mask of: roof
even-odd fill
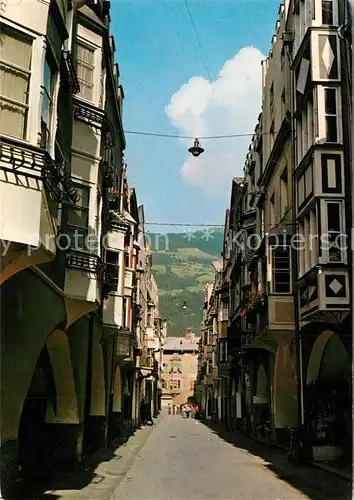
[[[168,351],[172,351],[174,352],[183,350],[185,352],[192,352],[198,350],[198,344],[200,337],[189,338],[187,339],[184,337],[167,337],[164,342],[164,347],[163,345],[164,352]]]

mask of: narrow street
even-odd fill
[[[352,498],[350,482],[322,469],[311,466],[297,466],[288,463],[286,453],[282,450],[261,444],[242,436],[233,438],[219,427],[217,432],[202,422],[162,413],[154,427],[147,426],[137,431],[124,443],[115,449],[101,450],[86,463],[84,468],[60,475],[35,491],[26,490],[25,500],[168,500],[220,499],[227,500],[294,500],[300,499],[323,500],[348,500]]]
[[[126,499],[132,500],[201,499],[287,500],[304,499],[346,499],[351,497],[350,484],[335,476],[311,467],[296,467],[287,463],[286,454],[280,450],[275,450],[243,438],[243,447],[237,447],[228,442],[203,423],[190,419],[184,419],[179,416],[165,416],[153,432],[128,473],[114,492],[111,500]],[[268,461],[254,452],[258,447],[260,455],[264,450],[269,454]],[[247,446],[252,449],[253,453],[247,450]]]

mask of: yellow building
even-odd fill
[[[165,340],[163,355],[163,372],[161,376],[162,392],[162,405],[165,406],[169,403],[184,404],[189,397],[194,395],[195,384],[197,376],[198,362],[197,353],[198,355],[198,343],[200,339],[189,328],[184,337],[169,337]]]

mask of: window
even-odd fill
[[[334,24],[333,17],[333,1],[331,0],[322,0],[322,24],[328,25],[332,25]]]
[[[164,390],[165,388],[165,383],[164,379],[161,379],[161,385]]]
[[[284,216],[288,205],[288,176],[287,165],[284,169],[282,174],[280,178],[280,188],[281,208],[281,216]]]
[[[338,202],[327,202],[327,215],[329,250],[329,262],[341,262],[342,260],[340,247],[341,223],[341,204]]]
[[[87,240],[88,232],[89,206],[89,188],[84,186],[74,186],[77,188],[80,198],[76,205],[69,205],[68,212],[68,235],[70,238],[70,247],[77,250],[86,250],[95,251],[95,248],[91,248],[92,242],[89,249]]]
[[[181,386],[180,381],[181,380],[177,380],[177,387],[179,390]]]
[[[285,90],[283,90],[281,97],[281,114],[282,120],[285,116]]]
[[[29,94],[32,45],[32,41],[20,33],[1,24],[0,92],[0,132],[21,139],[26,139],[28,112],[28,102]]]
[[[82,42],[78,41],[76,45],[77,52],[76,59],[76,69],[80,86],[80,97],[92,101],[93,99],[94,77],[94,60],[95,50]]]
[[[46,149],[50,146],[51,132],[51,126],[53,107],[53,99],[55,80],[55,73],[52,69],[47,59],[46,58],[44,68],[44,82],[42,87],[43,91],[42,109],[41,116],[41,148]]]
[[[325,96],[325,119],[326,135],[325,137],[327,142],[338,142],[337,117],[336,88],[324,88]]]
[[[270,97],[269,95],[270,102],[270,106],[272,109],[274,102],[274,84],[273,82],[270,88]]]
[[[118,282],[119,276],[119,271],[118,262],[119,254],[116,252],[110,251],[106,251],[105,266],[105,278],[110,281],[111,285],[112,283],[112,288],[114,287],[113,291],[117,291]]]
[[[274,247],[272,250],[272,293],[287,294],[291,292],[291,270],[290,251],[290,247],[285,247]]]

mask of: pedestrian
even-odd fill
[[[152,425],[154,425],[154,423],[151,410],[151,402],[147,402],[145,407],[146,409],[145,411],[146,421],[147,425],[149,423]]]
[[[140,417],[141,425],[145,425],[146,423],[146,404],[145,399],[144,397],[141,401],[140,406]]]
[[[195,407],[195,418],[199,419],[199,418],[200,414],[199,416],[200,410],[198,404],[196,404]]]
[[[191,409],[190,410],[190,406],[188,403],[185,406],[185,410],[187,420],[189,418]]]
[[[171,405],[169,402],[168,407],[168,413],[170,416],[171,412]]]
[[[173,415],[177,414],[176,413],[176,406],[174,403],[173,408]]]

